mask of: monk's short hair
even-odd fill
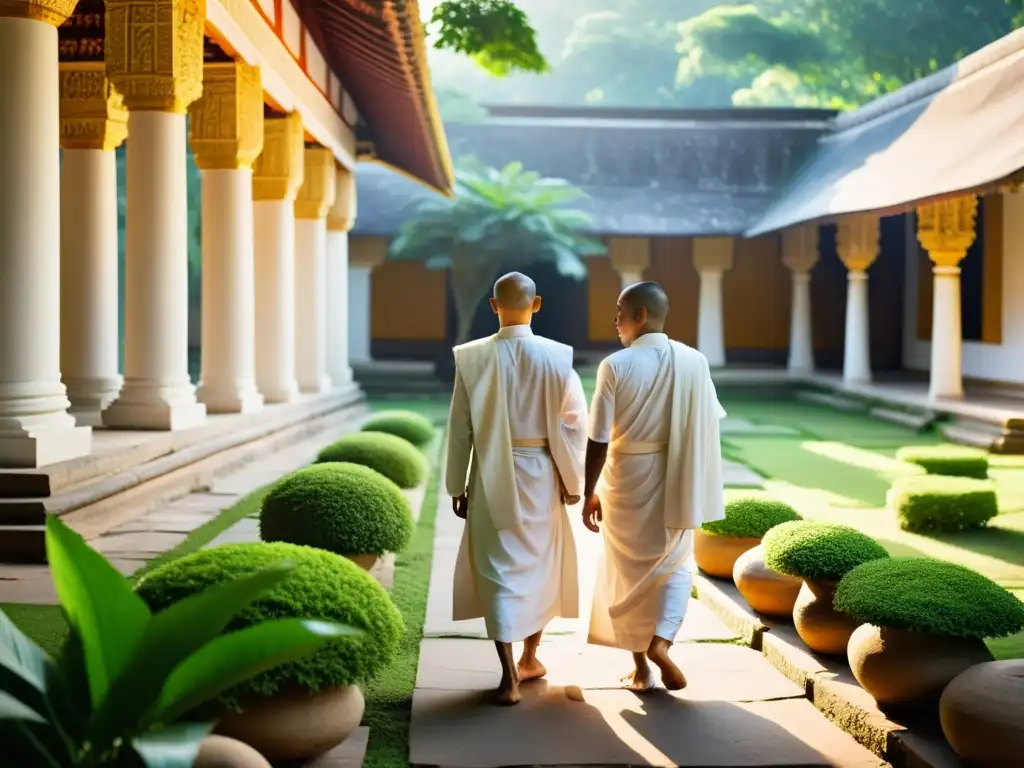
[[[627,287],[622,293],[621,298],[622,302],[632,310],[634,314],[638,314],[641,308],[646,308],[649,319],[660,324],[666,320],[669,310],[669,302],[666,292],[657,282],[649,281],[643,281]]]
[[[534,281],[524,274],[517,272],[510,272],[498,278],[493,287],[493,297],[500,308],[516,310],[520,309],[524,310],[532,307],[536,296],[536,286]]]

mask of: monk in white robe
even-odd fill
[[[672,691],[685,687],[686,678],[668,654],[685,616],[692,585],[692,530],[724,516],[719,420],[726,415],[717,398],[706,357],[694,349],[668,338],[663,331],[668,311],[668,298],[658,283],[644,282],[628,287],[619,297],[615,324],[624,348],[601,362],[590,412],[590,435],[587,449],[583,515],[586,528],[603,534],[603,553],[599,562],[588,642],[632,651],[636,668],[623,682],[633,690],[648,690],[653,684],[649,661],[660,669],[663,684]]]
[[[579,500],[583,482],[583,457],[586,438],[586,401],[580,381],[572,366],[572,348],[533,334],[529,322],[542,303],[531,278],[512,272],[496,281],[491,305],[499,317],[500,329],[496,335],[455,347],[456,379],[449,420],[446,482],[455,513],[467,521],[459,550],[454,581],[453,620],[484,618],[489,638],[495,641],[503,676],[496,696],[501,704],[515,704],[520,700],[519,683],[544,676],[547,671],[536,655],[544,627],[555,617],[578,618],[579,601],[576,547],[565,505]],[[525,641],[522,657],[515,663],[511,642]]]

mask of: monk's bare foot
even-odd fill
[[[503,678],[496,692],[496,702],[502,706],[511,706],[519,703],[521,699],[518,683],[515,679],[509,679]]]
[[[662,682],[666,689],[671,691],[680,690],[686,687],[687,681],[683,673],[670,657],[667,648],[659,644],[650,649],[647,654],[648,659],[658,667],[661,673]]]
[[[534,658],[532,660],[520,659],[517,666],[520,683],[542,678],[547,674],[547,669],[538,659]]]
[[[641,664],[638,663],[634,672],[621,678],[620,682],[624,688],[636,692],[644,692],[652,690],[654,686],[651,670],[645,661]]]

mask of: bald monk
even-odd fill
[[[725,414],[718,400],[706,358],[700,352],[668,338],[663,331],[670,306],[664,290],[655,282],[643,282],[627,287],[619,296],[614,324],[624,348],[600,363],[591,409],[586,457],[583,522],[590,531],[603,533],[603,551],[598,568],[588,642],[632,652],[635,668],[622,682],[633,691],[653,688],[652,663],[660,669],[662,682],[671,691],[685,687],[687,679],[668,653],[682,624],[691,592],[692,529],[724,517],[719,421]]]
[[[503,676],[496,694],[499,704],[512,705],[520,700],[519,683],[545,676],[547,672],[536,654],[544,628],[555,617],[578,618],[579,603],[576,547],[564,504],[579,501],[583,478],[583,456],[586,437],[586,402],[580,381],[573,369],[572,348],[533,334],[529,323],[542,304],[532,279],[515,271],[496,281],[490,302],[501,326],[496,335],[455,347],[456,379],[449,419],[446,482],[456,515],[467,520],[456,563],[453,599],[454,621],[484,617],[488,635],[495,643]],[[525,641],[522,655],[516,664],[511,643]]]

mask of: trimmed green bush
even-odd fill
[[[368,681],[395,658],[404,629],[402,618],[386,591],[370,575],[349,560],[326,551],[282,543],[253,543],[227,545],[191,554],[154,569],[140,580],[135,589],[153,611],[159,611],[212,585],[232,581],[285,560],[295,565],[288,577],[237,616],[226,631],[247,627],[268,619],[286,618],[325,619],[363,629],[363,635],[345,637],[298,661],[283,664],[230,689],[218,698],[216,709],[237,711],[247,698],[270,696],[294,684],[315,691]]]
[[[849,526],[813,521],[795,521],[781,524],[770,530],[763,539],[764,559],[767,567],[776,572],[811,581],[837,582],[851,570],[865,562],[889,557],[888,552],[872,538]]]
[[[422,453],[414,446],[407,441],[394,435],[380,432],[363,432],[344,436],[322,450],[317,459],[317,463],[338,462],[346,462],[368,467],[382,474],[401,488],[414,488],[422,483],[426,474],[426,460]]]
[[[887,507],[896,514],[900,528],[907,531],[922,533],[954,532],[982,528],[993,518],[998,515],[998,502],[994,487],[990,482],[960,477],[926,475],[899,479],[890,489],[886,499]]]
[[[363,431],[381,432],[391,434],[401,438],[418,447],[425,447],[433,437],[435,430],[434,424],[426,417],[413,411],[396,410],[394,411],[382,411],[371,417],[362,427]]]
[[[772,528],[782,523],[800,520],[801,516],[790,506],[782,502],[771,499],[751,497],[733,500],[726,504],[724,519],[703,524],[702,529],[705,533],[720,536],[740,538],[761,538]]]
[[[966,567],[933,559],[901,557],[863,563],[846,575],[837,588],[834,601],[835,608],[861,622],[919,633],[967,638],[1005,637],[1024,629],[1024,604],[1011,593],[988,578]]]
[[[981,450],[962,446],[940,445],[938,446],[910,446],[899,449],[895,457],[900,461],[920,466],[931,475],[953,476],[980,479],[988,478],[989,457],[987,453]]]
[[[324,463],[307,467],[284,478],[273,487],[264,500],[260,513],[260,536],[265,542],[284,542],[320,548],[342,555],[377,554],[402,551],[407,545],[413,532],[412,510],[401,490],[387,478],[370,468],[350,463]]]

